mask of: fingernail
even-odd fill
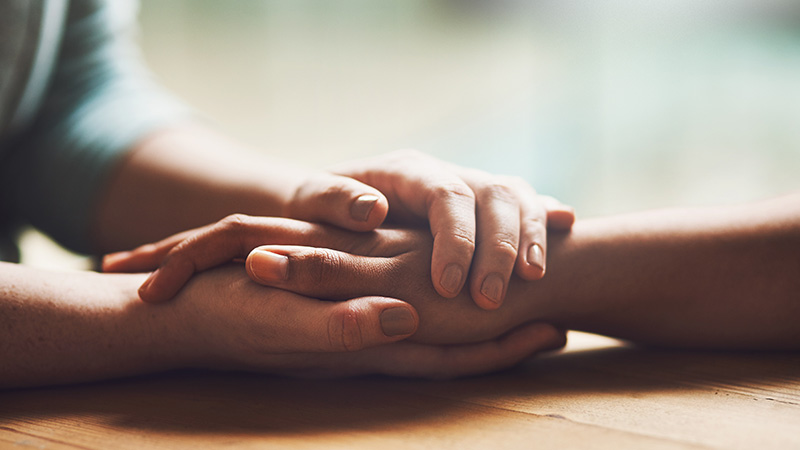
[[[251,273],[260,280],[265,282],[274,281],[283,281],[287,279],[288,271],[288,257],[272,252],[265,250],[255,250],[248,256],[248,265]]]
[[[500,303],[504,288],[504,282],[502,277],[496,273],[490,273],[484,280],[481,286],[481,293],[494,303],[496,304]]]
[[[411,334],[415,329],[415,321],[413,315],[407,308],[401,307],[393,307],[384,310],[380,314],[381,327],[384,334],[388,337]]]
[[[453,263],[447,266],[444,271],[440,280],[441,286],[447,291],[453,294],[457,294],[462,283],[463,271],[458,264]]]
[[[355,199],[350,208],[351,217],[355,220],[363,222],[367,221],[370,213],[379,198],[378,196],[370,194],[364,194]]]
[[[544,259],[542,249],[538,244],[532,244],[529,248],[527,256],[528,263],[535,266],[538,266],[543,273],[545,270]]]

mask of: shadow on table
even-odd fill
[[[672,392],[709,391],[743,394],[767,400],[800,405],[800,352],[722,352],[655,349],[632,346],[617,346],[608,348],[594,349],[558,354],[531,360],[514,370],[494,375],[491,383],[484,382],[482,378],[456,380],[438,388],[441,395],[466,401],[505,396],[564,396],[609,394],[614,396]],[[424,382],[416,382],[416,386],[408,384],[409,389],[419,390]]]
[[[50,416],[100,416],[112,426],[133,430],[200,433],[268,433],[277,435],[337,431],[379,429],[389,424],[400,426],[406,422],[418,422],[448,414],[459,408],[458,414],[481,414],[480,407],[465,411],[464,405],[483,398],[572,395],[584,393],[640,393],[712,388],[742,390],[758,396],[758,386],[789,385],[796,388],[770,392],[771,400],[800,404],[800,354],[782,353],[726,353],[669,351],[626,347],[613,347],[560,354],[533,360],[514,370],[493,375],[450,381],[426,381],[378,377],[337,380],[300,380],[254,374],[187,371],[76,386],[22,390],[0,393],[0,426],[6,420],[46,419]]]

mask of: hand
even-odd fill
[[[214,224],[174,235],[156,243],[144,245],[132,251],[114,253],[106,256],[103,261],[103,272],[144,272],[156,269],[139,289],[139,296],[146,302],[157,303],[171,299],[189,280],[193,274],[238,259],[244,259],[253,248],[265,244],[309,245],[337,249],[343,251],[360,253],[373,244],[374,237],[371,233],[357,234],[329,226],[288,219],[268,217],[254,217],[238,214],[234,214]]]
[[[395,376],[435,379],[448,379],[494,372],[512,367],[537,354],[562,348],[566,342],[566,335],[554,327],[544,323],[531,323],[522,326],[499,338],[479,343],[456,345],[428,345],[404,341],[351,353],[327,353],[275,355],[255,368],[281,374],[305,377],[338,377],[377,374]],[[251,362],[247,367],[254,368]]]
[[[360,243],[360,247],[352,246],[348,252],[324,248],[276,245],[261,246],[252,251],[245,262],[250,278],[262,284],[318,298],[341,300],[361,296],[384,295],[403,300],[414,306],[420,317],[419,329],[409,340],[425,343],[446,344],[483,341],[494,338],[526,322],[544,317],[547,298],[539,297],[536,289],[529,289],[521,279],[512,280],[513,295],[502,310],[492,312],[476,308],[466,291],[451,301],[442,302],[426,275],[432,248],[432,241],[428,233],[422,230],[394,229],[378,229],[366,239],[351,233],[353,243]],[[343,240],[339,245],[347,246]]]
[[[424,317],[414,338],[422,342],[445,343],[478,342],[496,337],[525,322],[541,317],[537,303],[527,299],[516,299],[498,312],[484,311],[475,307],[467,292],[463,292],[453,301],[443,302],[426,274],[432,251],[432,238],[423,230],[381,229],[368,233],[355,233],[323,225],[284,219],[235,215],[221,222],[190,233],[191,237],[180,242],[181,236],[172,237],[180,244],[160,243],[144,247],[121,259],[107,258],[104,264],[106,269],[134,271],[165,259],[164,264],[145,281],[140,289],[140,297],[152,301],[151,292],[166,293],[162,298],[171,298],[196,272],[209,269],[232,259],[244,259],[250,250],[263,242],[272,242],[318,246],[306,247],[285,245],[260,247],[250,253],[246,265],[251,278],[258,282],[316,298],[331,300],[344,300],[367,296],[387,296],[410,302]],[[512,284],[522,282],[512,279]]]
[[[173,302],[155,307],[168,309],[176,322],[174,327],[169,327],[174,340],[192,349],[188,358],[196,365],[228,369],[245,369],[293,375],[314,376],[344,376],[376,373],[380,374],[434,378],[447,378],[489,372],[512,366],[535,353],[564,346],[565,335],[549,325],[537,323],[524,325],[496,339],[481,343],[460,345],[429,345],[406,342],[398,342],[367,349],[370,345],[395,341],[405,338],[417,324],[417,315],[413,308],[399,300],[382,297],[362,297],[340,302],[326,302],[255,284],[246,275],[243,269],[236,265],[228,265],[196,275]],[[406,333],[388,337],[381,329],[384,315],[399,308],[404,314],[392,314],[388,329]]]
[[[373,346],[395,342],[413,334],[417,327],[418,317],[413,307],[399,300],[383,297],[359,297],[340,302],[322,301],[286,291],[257,285],[248,278],[240,265],[232,264],[201,274],[189,283],[186,290],[177,297],[175,308],[183,310],[177,318],[188,330],[188,335],[198,337],[200,348],[213,350],[219,356],[227,356],[233,348],[254,354],[261,353],[330,352],[354,351]]]
[[[405,225],[429,221],[434,240],[430,272],[435,290],[444,297],[452,298],[458,295],[469,275],[471,295],[477,305],[485,309],[496,309],[503,303],[512,271],[525,280],[539,279],[544,275],[546,255],[546,228],[569,229],[575,219],[573,210],[550,197],[538,196],[530,186],[519,178],[492,175],[478,170],[462,168],[414,151],[401,151],[371,159],[346,164],[333,169],[336,173],[350,177],[380,190],[389,202],[389,221]]]
[[[497,309],[503,301],[512,271],[527,280],[542,278],[545,270],[546,226],[568,230],[575,219],[572,209],[549,197],[539,196],[523,181],[517,178],[492,176],[483,172],[450,165],[417,152],[406,151],[351,164],[338,170],[353,177],[315,174],[299,184],[284,211],[284,215],[305,220],[324,221],[355,231],[367,231],[379,226],[387,216],[394,222],[406,224],[429,221],[434,240],[430,274],[437,293],[449,298],[457,296],[470,273],[470,291],[476,304],[485,309]],[[232,216],[213,226],[179,234],[153,245],[146,245],[135,250],[111,255],[103,264],[106,271],[148,271],[163,266],[158,272],[174,272],[166,266],[180,264],[200,270],[228,261],[233,257],[244,257],[249,250],[242,247],[242,239],[230,234],[241,228],[236,222],[243,216]],[[189,277],[175,277],[169,286],[157,275],[148,281],[158,280],[140,291],[143,300],[154,302],[170,299]],[[277,241],[283,235],[270,227],[261,234],[268,242],[247,241],[253,244],[290,243]],[[385,194],[357,181],[353,178],[372,184]],[[192,247],[204,247],[202,255]]]

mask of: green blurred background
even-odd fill
[[[538,191],[551,194],[576,207],[580,217],[683,204],[722,204],[766,197],[800,188],[800,2],[793,0],[683,0],[661,1],[635,0],[464,0],[144,0],[140,10],[143,55],[159,80],[222,129],[274,155],[320,168],[339,161],[411,146],[456,163],[525,177]]]

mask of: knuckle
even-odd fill
[[[347,188],[338,180],[336,180],[326,185],[319,190],[316,195],[317,200],[322,202],[326,202],[334,200],[339,198],[343,195],[348,194]]]
[[[433,187],[429,193],[427,202],[429,207],[434,203],[439,202],[451,202],[453,201],[475,203],[475,196],[473,192],[466,184],[458,182],[448,182],[439,184]]]
[[[207,234],[194,236],[188,244],[203,246],[201,240],[204,240],[206,245],[210,244],[218,240],[226,243],[226,245],[236,250],[240,254],[249,252],[252,249],[246,247],[246,236],[254,231],[265,225],[275,227],[268,222],[265,222],[263,218],[257,218],[245,214],[237,213],[228,216],[221,221],[217,229],[213,229]]]
[[[188,263],[191,264],[190,258],[188,254],[196,241],[196,237],[192,236],[183,241],[171,249],[165,256],[162,263],[162,266],[168,266],[177,267],[185,265]]]
[[[227,216],[221,220],[219,224],[221,229],[226,232],[238,232],[246,228],[250,221],[251,217],[247,215],[239,213],[235,213]]]
[[[475,246],[475,239],[474,235],[462,230],[456,230],[450,235],[453,240],[473,247]]]
[[[531,231],[544,231],[546,228],[546,218],[542,216],[530,216],[522,219],[521,224],[523,229]]]
[[[509,203],[510,204],[517,203],[517,199],[515,191],[511,185],[503,183],[498,180],[494,180],[486,185],[481,189],[481,200],[485,201]]]
[[[200,233],[196,233],[188,236],[170,249],[167,256],[183,253],[195,246],[200,242]]]
[[[361,350],[364,346],[358,310],[353,304],[342,304],[343,308],[338,308],[330,317],[328,323],[328,341],[330,348],[334,351],[349,352]]]
[[[474,234],[470,233],[465,230],[455,229],[446,233],[441,231],[434,236],[434,242],[438,239],[443,238],[447,242],[446,246],[449,247],[462,248],[470,251],[474,251],[476,243]]]
[[[170,250],[164,257],[162,261],[162,266],[173,265],[179,264],[183,260],[185,259],[184,254],[186,250],[183,242]]]
[[[321,286],[338,275],[343,264],[341,256],[333,252],[323,249],[315,248],[308,256],[307,260],[309,267],[309,272],[314,282]]]
[[[515,260],[517,255],[518,249],[518,245],[516,240],[509,236],[505,236],[501,235],[496,238],[491,244],[493,253],[496,255],[501,255],[506,257],[511,260]]]

